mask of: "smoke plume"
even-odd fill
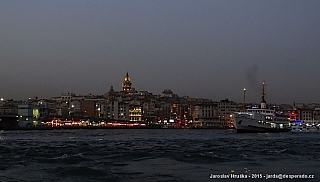
[[[260,87],[261,83],[259,82],[257,77],[258,75],[259,67],[255,64],[250,67],[246,69],[246,75],[245,77],[247,82],[249,83],[249,87],[253,89],[254,91],[259,93],[260,91]]]

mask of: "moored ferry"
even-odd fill
[[[238,133],[239,132],[286,132],[291,130],[290,125],[290,120],[285,116],[278,115],[274,110],[262,109],[248,109],[247,112],[238,112],[234,113],[234,125]]]
[[[266,108],[266,102],[264,98],[265,94],[264,90],[265,84],[264,82],[263,84],[261,105],[261,109],[247,109],[246,111],[242,112],[235,112],[233,117],[234,119],[234,125],[238,133],[239,132],[287,132],[291,130],[290,125],[290,121],[288,116],[281,115],[276,112],[275,110],[271,110]]]

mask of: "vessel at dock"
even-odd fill
[[[314,122],[299,122],[301,123],[296,122],[295,123],[291,123],[291,132],[294,133],[305,133],[320,132],[320,125],[318,122],[318,124]]]
[[[262,94],[261,107],[257,109],[248,109],[241,112],[235,112],[234,115],[234,125],[238,133],[239,132],[286,132],[291,130],[290,125],[290,121],[288,117],[283,115],[282,115],[274,110],[266,108],[265,93],[265,84],[263,81],[262,90]]]

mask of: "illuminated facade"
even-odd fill
[[[130,108],[129,113],[130,121],[133,122],[141,122],[142,120],[142,107],[139,105],[131,105]]]
[[[127,71],[126,77],[124,79],[122,86],[122,90],[126,92],[130,92],[132,88],[131,87],[132,84],[130,78],[128,74],[128,73]]]

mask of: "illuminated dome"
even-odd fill
[[[129,81],[130,83],[130,78],[128,74],[128,71],[124,80],[125,82]]]

